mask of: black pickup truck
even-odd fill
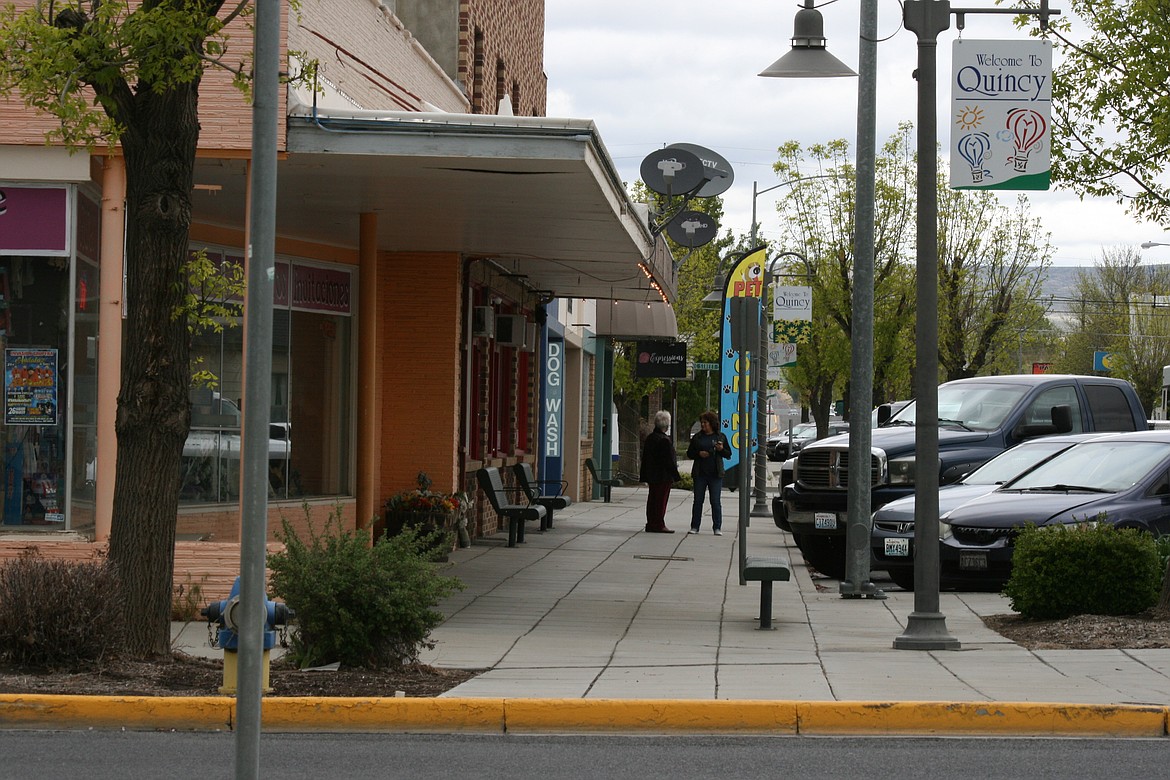
[[[940,485],[953,482],[999,453],[1029,438],[1060,433],[1132,431],[1148,428],[1147,418],[1133,387],[1125,381],[1101,377],[1069,375],[1012,375],[955,380],[938,387]],[[784,520],[809,564],[829,577],[842,578],[845,573],[847,510],[848,438],[847,434],[809,443],[800,453],[795,464],[794,483],[783,487],[782,506],[772,505],[778,525]],[[873,429],[871,462],[872,510],[914,492],[916,404],[912,403]]]

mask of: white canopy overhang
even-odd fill
[[[488,258],[530,287],[554,296],[648,303],[674,300],[676,273],[665,242],[649,230],[644,208],[631,202],[593,123],[589,120],[385,111],[331,108],[327,117],[291,99],[286,156],[278,164],[278,234],[332,245],[353,245],[361,213],[376,213],[379,251],[457,252],[467,257]],[[195,181],[214,191],[196,201],[198,219],[238,225],[240,205],[246,197],[245,161],[199,159]]]

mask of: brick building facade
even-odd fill
[[[278,475],[269,497],[269,538],[285,519],[304,529],[306,501],[320,524],[333,511],[351,528],[369,526],[389,494],[413,487],[421,470],[444,492],[473,488],[475,468],[529,461],[540,467],[546,409],[545,350],[554,338],[568,350],[563,427],[573,431],[559,466],[578,500],[590,498],[580,463],[595,450],[594,356],[606,354],[582,317],[598,297],[642,301],[672,287],[670,259],[637,216],[592,124],[583,119],[544,125],[543,0],[307,0],[282,23],[282,51],[302,53],[284,64],[295,75],[308,60],[321,63],[313,87],[281,93],[276,261],[290,288],[275,314],[272,458]],[[101,545],[110,533],[116,438],[113,433],[123,337],[120,294],[125,173],[118,151],[71,157],[43,142],[54,122],[11,100],[0,102],[0,191],[63,190],[70,204],[100,203],[100,250],[87,257],[78,234],[54,264],[79,327],[62,332],[61,360],[87,358],[93,381],[62,388],[79,402],[60,423],[61,454],[56,486],[64,510],[51,526]],[[251,109],[223,71],[208,69],[202,84],[191,246],[231,259],[246,256]],[[213,481],[199,452],[189,456],[194,487],[180,508],[177,529],[181,560],[202,560],[186,546],[239,541],[238,477],[223,449],[225,439],[238,448],[238,425],[225,412],[242,394],[242,344],[237,331],[199,345],[221,374],[204,438],[218,447]],[[520,319],[530,335],[515,343],[473,330],[474,308]],[[297,278],[323,279],[346,292],[344,307],[296,295]],[[46,543],[18,521],[0,531],[0,557]],[[250,47],[249,31],[237,22],[231,28],[230,57]],[[493,533],[499,526],[480,501],[474,532]],[[231,578],[217,576],[204,590],[209,599],[223,596]],[[22,257],[0,246],[0,263],[41,263]],[[624,284],[589,287],[591,278],[628,278]],[[505,93],[516,118],[494,116]],[[584,242],[572,215],[591,214]],[[563,299],[582,298],[571,317]]]

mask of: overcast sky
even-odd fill
[[[635,182],[642,158],[670,143],[687,142],[713,149],[733,164],[735,184],[724,194],[725,228],[742,235],[750,230],[752,181],[762,189],[779,183],[771,168],[779,144],[792,139],[807,144],[845,138],[853,148],[856,138],[857,79],[773,79],[756,75],[790,49],[794,15],[802,3],[792,0],[547,0],[545,66],[548,77],[548,115],[593,119],[624,180]],[[1052,235],[1057,265],[1089,265],[1100,259],[1102,248],[1169,239],[1158,226],[1136,221],[1110,200],[1081,202],[1070,192],[1054,190],[1030,194],[1034,212]],[[915,36],[901,27],[901,5],[895,0],[878,0],[877,142],[880,147],[900,123],[916,117]],[[829,52],[857,70],[859,13],[857,0],[839,0],[822,6]],[[1023,38],[1007,16],[967,16],[967,39]],[[762,236],[778,238],[774,194],[760,195],[756,202]],[[953,26],[938,38],[939,84],[948,91],[952,42],[959,33]],[[948,141],[947,94],[939,94],[939,139],[945,151]],[[1170,262],[1170,247],[1148,250],[1150,261]]]

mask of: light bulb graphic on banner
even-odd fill
[[[1019,108],[1009,111],[1006,122],[1007,129],[1011,132],[1013,141],[1015,145],[1014,168],[1015,172],[1023,172],[1027,170],[1028,155],[1033,148],[1037,148],[1040,141],[1047,129],[1047,123],[1042,115],[1030,109]]]
[[[988,134],[983,132],[969,133],[960,138],[957,148],[960,155],[963,159],[970,166],[972,183],[981,183],[985,175],[990,173],[985,167],[985,160],[990,157],[991,143]]]

